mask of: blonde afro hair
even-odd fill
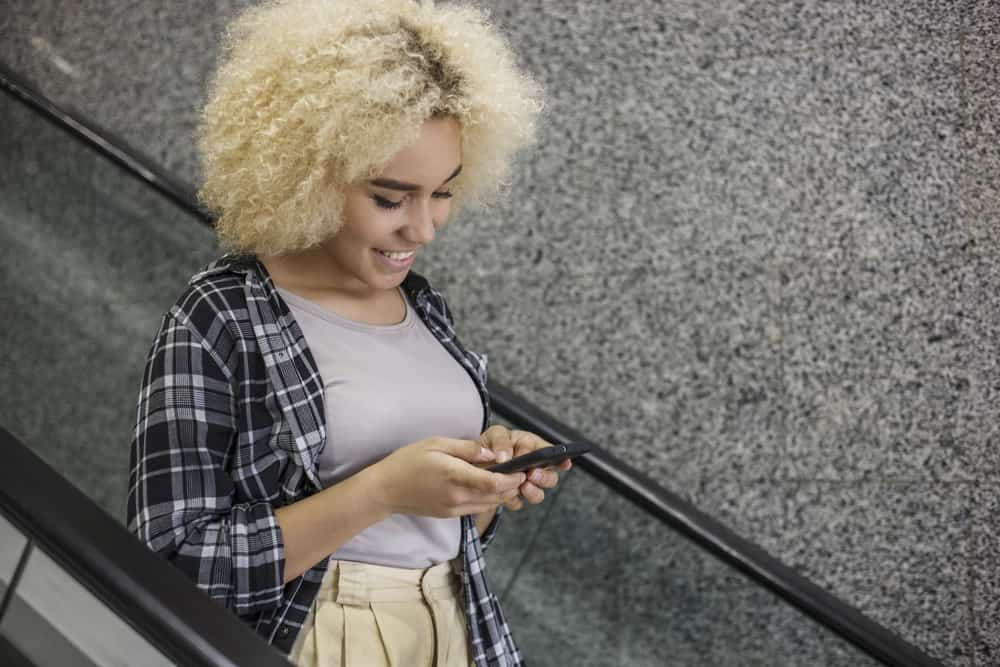
[[[451,183],[453,211],[465,203],[490,204],[503,189],[514,153],[534,140],[537,114],[543,108],[539,84],[516,67],[514,54],[489,20],[489,14],[476,7],[401,0],[282,0],[246,10],[228,29],[223,42],[222,62],[212,81],[198,134],[204,181],[199,195],[206,207],[218,216],[216,231],[222,244],[231,250],[278,255],[308,248],[333,236],[342,226],[343,197],[338,186],[376,177],[396,152],[418,140],[423,123],[431,117],[454,116],[461,126],[463,172]]]

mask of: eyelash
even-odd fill
[[[377,195],[372,195],[373,200],[378,207],[385,209],[396,209],[402,205],[402,200],[398,202],[395,202]],[[453,196],[451,192],[435,192],[431,194],[434,197],[445,199],[450,198]]]

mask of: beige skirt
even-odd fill
[[[299,667],[467,667],[472,666],[460,578],[456,570],[459,565],[457,559],[421,570],[395,568],[355,562],[331,560],[319,592],[289,656],[290,661]]]

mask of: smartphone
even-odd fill
[[[518,472],[533,468],[539,468],[554,465],[568,458],[574,458],[591,451],[591,444],[584,442],[572,442],[543,448],[514,458],[506,462],[492,465],[486,468],[487,471],[507,474]]]

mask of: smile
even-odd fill
[[[385,251],[377,249],[375,251],[384,256],[388,257],[397,261],[404,261],[414,255],[416,251],[401,252],[397,252]]]

